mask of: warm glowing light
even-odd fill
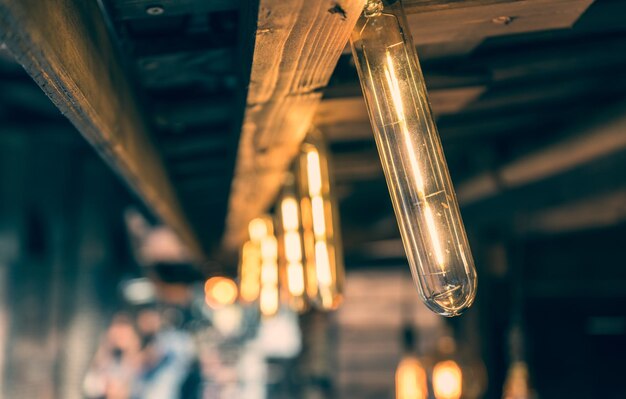
[[[268,260],[272,261],[277,258],[277,244],[275,236],[265,236],[261,241],[261,257],[264,261]]]
[[[285,257],[288,262],[302,262],[302,256],[301,239],[300,234],[296,231],[289,231],[284,233],[285,253]]]
[[[324,203],[322,197],[318,195],[311,198],[311,202],[313,215],[313,231],[315,235],[318,239],[323,237],[326,232],[325,220]]]
[[[256,301],[259,295],[260,287],[261,261],[260,249],[256,243],[249,241],[243,244],[241,253],[240,278],[240,296],[242,301],[250,303]]]
[[[303,295],[305,291],[304,276],[303,266],[301,262],[296,262],[287,264],[287,269],[288,287],[290,294],[298,297]]]
[[[434,367],[432,379],[434,394],[437,399],[460,399],[462,392],[462,371],[456,362],[451,360],[438,362]]]
[[[313,149],[308,151],[306,155],[307,159],[307,171],[308,181],[309,195],[312,197],[321,194],[322,190],[322,182],[320,160],[319,154],[317,150]]]
[[[476,272],[437,130],[430,108],[424,81],[404,13],[401,1],[385,2],[378,0],[367,0],[367,5],[351,36],[351,45],[387,183],[410,266],[421,297],[431,310],[446,317],[460,314],[472,304],[476,293]]]
[[[278,247],[276,238],[273,234],[273,224],[270,216],[265,216],[254,220],[259,220],[254,228],[250,227],[251,237],[252,240],[252,231],[255,230],[258,234],[255,239],[259,247],[261,264],[259,305],[261,312],[264,316],[272,316],[278,311],[279,299],[278,282],[279,278],[278,273]],[[266,234],[261,236],[261,231]]]
[[[279,267],[281,268],[281,282],[286,289],[285,295],[286,301],[291,308],[298,312],[303,312],[308,308],[305,296],[305,280],[303,260],[303,247],[301,230],[300,205],[296,198],[295,176],[289,174],[285,180],[282,195],[280,202],[280,218],[282,223],[279,235],[282,245],[282,259],[280,259]]]
[[[426,399],[428,394],[427,378],[426,373],[419,360],[412,356],[407,356],[400,362],[396,370],[395,378],[396,382],[396,399]]]
[[[326,287],[332,285],[332,273],[329,260],[328,248],[324,241],[319,241],[315,243],[315,251],[316,267],[317,275],[316,273],[317,280],[319,284]]]
[[[275,315],[277,313],[279,296],[278,290],[276,286],[264,286],[261,291],[260,302],[260,309],[262,314],[267,317]]]
[[[207,304],[212,307],[218,307],[233,304],[237,298],[238,292],[236,283],[231,279],[224,277],[212,277],[205,282],[205,296]]]
[[[248,227],[250,240],[255,241],[260,241],[269,234],[267,220],[263,218],[256,218],[251,221],[250,222]]]
[[[281,206],[281,210],[283,229],[286,231],[291,231],[298,230],[300,226],[299,217],[298,213],[299,213],[297,200],[292,196],[288,196],[282,199]]]
[[[298,163],[301,204],[305,266],[304,274],[306,278],[305,290],[308,298],[317,307],[323,309],[337,309],[342,297],[343,273],[343,266],[337,222],[337,211],[330,193],[331,186],[326,146],[320,133],[312,130],[305,141]]]

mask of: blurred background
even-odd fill
[[[625,398],[626,347],[626,41],[625,4],[619,0],[404,1],[480,278],[476,303],[462,316],[450,319],[432,314],[421,302],[413,284],[372,135],[352,56],[340,44],[326,84],[313,90],[321,99],[311,119],[326,139],[346,272],[342,304],[332,311],[310,309],[302,313],[282,302],[273,316],[264,315],[257,303],[240,301],[241,239],[231,246],[236,217],[248,220],[276,207],[262,177],[252,183],[239,175],[252,105],[245,97],[255,89],[255,30],[271,26],[272,2],[110,0],[76,7],[87,21],[94,8],[103,14],[93,32],[108,31],[117,54],[89,67],[115,81],[112,64],[117,58],[145,122],[148,135],[198,245],[208,257],[194,257],[196,249],[156,206],[166,190],[157,190],[152,198],[119,166],[112,169],[110,151],[83,130],[69,107],[49,92],[45,65],[38,75],[20,42],[14,1],[0,1],[0,213],[0,398],[277,398],[507,398]],[[113,114],[116,127],[136,109],[122,102],[122,108],[102,111],[93,120]],[[344,2],[319,3],[335,19],[349,9]],[[233,205],[235,180],[251,186],[252,193]],[[281,146],[275,154],[257,142],[269,159],[290,152]]]

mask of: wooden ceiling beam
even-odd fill
[[[364,0],[340,0],[332,3],[302,0],[260,0],[252,70],[242,131],[226,223],[226,231],[223,241],[225,250],[234,251],[245,238],[248,222],[268,209],[272,204],[282,184],[284,175],[298,151],[321,99],[321,91],[327,84],[354,25],[364,6]]]
[[[0,39],[52,101],[115,171],[119,173],[129,185],[161,219],[177,232],[196,257],[202,257],[204,252],[190,227],[160,158],[151,140],[145,120],[137,104],[135,94],[121,63],[101,11],[96,1],[62,0],[51,2],[35,0],[0,0]]]
[[[457,193],[459,200],[462,204],[469,204],[480,201],[495,195],[504,190],[529,184],[564,172],[583,164],[588,163],[608,155],[626,150],[626,117],[624,113],[626,104],[620,104],[614,108],[596,117],[594,121],[576,129],[568,138],[520,157],[500,167],[496,170],[481,174],[469,179],[458,186]]]

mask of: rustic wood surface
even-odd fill
[[[244,238],[248,222],[270,207],[281,185],[285,172],[291,163],[310,125],[322,95],[321,90],[326,86],[353,27],[364,5],[364,0],[321,1],[291,0],[262,0],[259,6],[258,25],[247,105],[239,147],[234,179],[232,184],[224,243],[227,249],[234,250]]]
[[[202,251],[191,230],[160,158],[155,150],[131,85],[121,65],[97,2],[64,0],[45,2],[34,0],[1,0],[0,5],[0,38],[32,77],[53,102],[100,154],[126,181],[129,185],[162,220],[176,230],[196,256],[202,256]]]

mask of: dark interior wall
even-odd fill
[[[117,300],[116,284],[120,276],[129,267],[122,216],[123,207],[131,201],[125,188],[69,125],[65,130],[50,134],[43,127],[38,131],[26,130],[17,135],[0,128],[0,374],[1,396],[11,398],[79,398],[83,377],[101,333]]]

